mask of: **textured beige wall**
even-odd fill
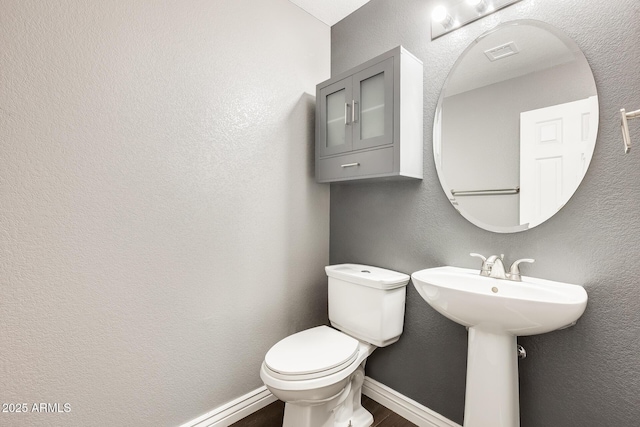
[[[0,426],[175,426],[262,385],[257,373],[264,354],[274,342],[292,332],[326,321],[326,281],[322,267],[328,263],[329,189],[312,181],[314,85],[330,76],[330,29],[286,0],[92,1],[2,0],[0,8],[0,402],[70,403],[70,414],[0,414]]]

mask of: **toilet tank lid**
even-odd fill
[[[380,289],[391,289],[405,286],[409,283],[410,276],[406,274],[377,267],[358,264],[340,264],[325,267],[326,274],[330,277],[337,278],[349,282]]]

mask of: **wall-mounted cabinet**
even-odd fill
[[[316,181],[329,182],[376,178],[407,178],[422,179],[423,173],[423,69],[422,62],[400,46],[360,65],[317,85],[316,92]]]

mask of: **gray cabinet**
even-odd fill
[[[422,90],[423,68],[420,61],[400,46],[316,86],[316,181],[321,182],[343,181],[370,178],[407,178],[422,179],[423,139],[423,101]]]

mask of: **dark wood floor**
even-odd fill
[[[281,427],[284,411],[284,402],[277,401],[231,425],[231,427]],[[362,398],[362,404],[368,411],[372,413],[374,420],[372,427],[417,427],[416,425],[408,421],[392,411],[369,398],[363,395]]]

